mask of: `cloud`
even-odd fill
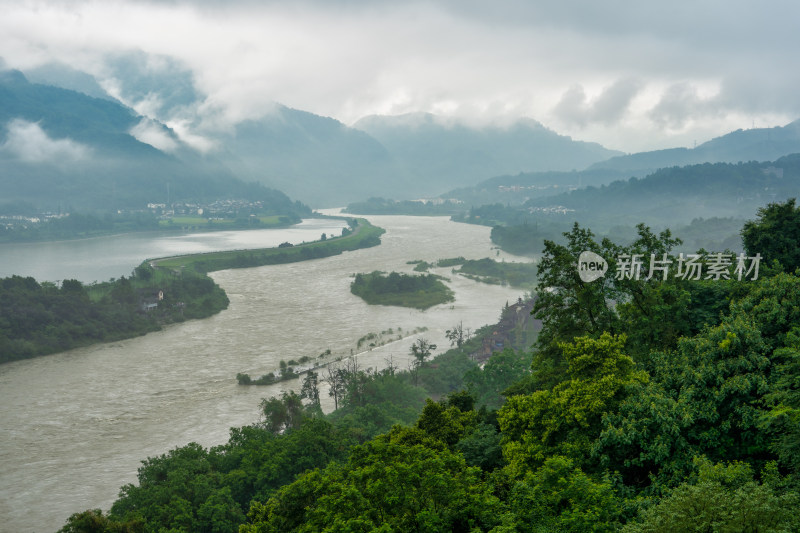
[[[186,127],[185,138],[269,113],[275,102],[353,123],[365,115],[428,112],[486,121],[525,116],[557,125],[560,132],[601,142],[614,136],[626,150],[673,145],[677,131],[700,125],[687,113],[700,112],[714,119],[716,127],[736,129],[749,114],[787,121],[797,118],[800,105],[791,92],[800,75],[792,70],[800,35],[794,28],[800,4],[787,0],[776,0],[767,6],[744,0],[716,0],[671,4],[621,0],[561,2],[502,0],[489,4],[475,0],[450,0],[401,2],[354,0],[301,0],[297,2],[240,0],[141,2],[131,0],[19,2],[0,0],[0,48],[10,67],[23,69],[59,60],[118,88],[117,94],[132,107],[163,122],[177,121]]]
[[[651,110],[649,114],[653,121],[661,127],[676,130],[683,128],[688,122],[702,120],[719,112],[719,106],[715,95],[703,97],[696,85],[686,82],[672,84],[664,92],[659,102]]]
[[[0,148],[4,153],[27,162],[55,162],[76,161],[86,159],[91,153],[90,149],[86,146],[69,139],[51,139],[38,123],[30,122],[20,119],[14,119],[8,123],[6,141]]]
[[[590,123],[598,123],[606,125],[613,125],[622,119],[641,87],[641,83],[634,79],[622,79],[605,88],[596,98],[590,100],[587,96],[585,90],[581,85],[574,85],[564,92],[561,99],[552,112],[563,121],[582,127]]]
[[[179,148],[179,144],[174,135],[166,128],[162,125],[148,118],[142,118],[138,124],[131,129],[129,133],[139,141],[150,145],[162,151],[170,153],[174,152]]]
[[[580,84],[572,86],[564,92],[560,100],[553,110],[554,114],[566,122],[580,126],[584,126],[589,122],[587,98],[584,88]]]

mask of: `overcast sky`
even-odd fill
[[[471,121],[506,123],[520,117],[531,117],[557,132],[628,152],[693,145],[739,128],[781,126],[800,117],[800,1],[678,0],[655,2],[636,0],[525,1],[521,0],[370,1],[360,0],[140,2],[126,1],[0,1],[0,54],[7,67],[26,69],[57,61],[94,74],[106,87],[124,94],[125,81],[113,67],[114,59],[131,52],[142,53],[153,72],[176,68],[188,76],[201,101],[168,117],[149,112],[188,135],[212,124],[218,127],[269,112],[273,102],[335,118],[349,125],[366,115],[424,111]],[[149,100],[130,101],[141,113],[156,108],[161,95],[153,93]]]

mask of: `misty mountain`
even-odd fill
[[[195,114],[203,102],[186,67],[165,59],[154,69],[144,54],[129,53],[116,59],[110,77],[101,84],[87,74],[52,64],[33,70],[33,78],[55,85],[30,83],[23,74],[12,70],[0,73],[0,184],[5,188],[2,203],[25,201],[50,206],[83,206],[124,207],[183,198],[242,196],[246,191],[264,192],[243,180],[278,189],[299,200],[324,208],[376,196],[402,200],[437,195],[458,198],[470,205],[498,202],[515,204],[591,185],[597,186],[633,176],[644,177],[661,168],[706,162],[766,161],[800,150],[800,121],[779,128],[739,131],[709,141],[693,149],[680,148],[627,155],[557,134],[533,120],[523,119],[507,125],[473,126],[424,113],[366,117],[350,128],[337,120],[276,104],[268,114],[211,131],[207,126],[199,132],[213,149],[205,155],[192,149],[158,119]],[[103,91],[113,85],[115,94],[152,117],[145,118]]]
[[[510,126],[474,128],[458,124],[447,124],[432,115],[393,117],[370,117],[351,128],[336,120],[276,104],[269,114],[214,131],[203,130],[202,135],[216,148],[204,156],[185,145],[174,132],[155,119],[190,112],[201,100],[186,69],[166,61],[153,71],[143,55],[127,54],[114,62],[114,70],[102,86],[89,75],[58,65],[46,65],[34,70],[32,76],[44,83],[30,83],[22,73],[7,70],[0,78],[2,139],[1,165],[7,182],[12,174],[25,181],[7,195],[6,201],[31,200],[36,190],[70,189],[72,179],[93,184],[89,187],[74,185],[75,191],[59,198],[59,205],[126,205],[166,201],[166,176],[170,176],[172,199],[225,193],[222,183],[235,177],[281,190],[296,199],[318,206],[336,206],[375,195],[407,199],[430,196],[508,171],[578,168],[617,154],[593,143],[581,143],[556,134],[533,121],[521,121]],[[26,157],[14,148],[33,140],[47,148],[38,159],[30,152]],[[138,109],[147,109],[151,118],[144,118],[103,91],[109,84],[116,87],[115,94]],[[140,184],[137,194],[125,184]]]
[[[518,206],[534,198],[542,198],[562,194],[567,191],[593,185],[598,186],[629,177],[626,172],[613,169],[602,169],[596,169],[570,172],[560,171],[525,172],[498,176],[484,180],[473,186],[457,188],[440,195],[440,198],[456,200],[467,206],[475,206],[499,203],[506,205]]]
[[[200,155],[183,145],[174,133],[164,125],[141,116],[117,102],[53,86],[31,83],[18,71],[0,71],[0,205],[26,204],[37,210],[88,210],[141,209],[149,202],[186,201],[203,202],[221,198],[247,198],[263,200],[280,212],[289,212],[297,208],[284,194],[253,183],[245,183],[218,161]]]
[[[257,120],[248,120],[237,125],[232,133],[218,137],[223,150],[218,157],[240,176],[266,183],[314,205],[325,206],[345,205],[351,201],[376,196],[409,199],[437,195],[453,187],[465,185],[510,169],[569,168],[586,165],[617,153],[593,144],[576,142],[556,134],[531,121],[521,122],[508,128],[489,127],[477,129],[461,125],[444,126],[433,115],[422,115],[422,125],[410,119],[415,117],[369,117],[349,127],[333,119],[277,105],[273,112]]]
[[[492,125],[477,127],[451,122],[427,113],[412,113],[398,116],[369,116],[359,121],[353,126],[368,133],[382,143],[397,159],[408,174],[436,182],[440,192],[454,187],[468,185],[488,177],[512,173],[540,171],[566,171],[584,168],[590,164],[621,154],[594,143],[580,142],[558,134],[531,119],[521,119],[507,126]]]
[[[597,187],[633,177],[643,178],[661,169],[719,162],[737,163],[741,161],[773,161],[787,155],[800,152],[800,121],[795,121],[783,127],[764,129],[739,130],[711,140],[692,149],[676,148],[617,156],[591,165],[583,170],[568,172],[525,172],[501,175],[481,181],[474,186],[457,188],[439,196],[444,198],[458,199],[467,205],[477,205],[499,203],[510,205],[520,205],[530,200],[540,204],[536,199],[556,196],[568,191],[590,186]]]
[[[45,85],[49,85],[82,93],[97,98],[116,101],[98,82],[92,75],[82,72],[60,63],[49,63],[26,71],[24,75],[27,80],[34,84]]]
[[[779,158],[773,162],[721,163],[709,163],[661,169],[641,179],[634,177],[598,187],[592,186],[553,196],[528,200],[523,206],[531,213],[553,212],[557,206],[571,218],[604,226],[631,224],[642,222],[673,227],[679,222],[687,223],[696,218],[752,216],[758,208],[772,202],[779,202],[796,196],[800,190],[800,153]]]
[[[347,126],[336,120],[293,109],[277,104],[273,111],[264,117],[239,123],[228,133],[222,132],[216,137],[221,151],[216,155],[233,171],[244,179],[255,180],[284,191],[291,196],[314,205],[326,207],[344,205],[352,199],[382,192],[393,195],[406,195],[414,185],[404,181],[404,176],[398,172],[392,156],[380,143],[365,133]]]
[[[661,168],[705,163],[751,161],[771,161],[786,155],[800,152],[800,119],[782,127],[752,129],[748,130],[738,130],[713,139],[694,148],[677,148],[645,152],[615,157],[591,165],[587,170],[614,170],[626,173],[630,176],[642,177]]]

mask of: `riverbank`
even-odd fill
[[[0,216],[0,244],[15,243],[47,243],[75,241],[85,239],[133,234],[148,234],[173,235],[187,233],[239,230],[272,229],[287,228],[302,221],[301,215],[288,213],[280,214],[231,218],[194,216],[181,216],[164,219],[140,214],[123,217],[108,215],[102,218],[94,215],[76,214],[52,218],[45,222],[17,221]]]
[[[178,272],[166,270],[155,270],[143,262],[129,277],[87,286],[76,280],[64,280],[59,286],[50,282],[37,282],[34,278],[17,276],[0,279],[0,364],[61,352],[75,348],[128,339],[161,330],[164,325],[212,316],[227,308],[229,300],[224,290],[206,275],[193,271]]]
[[[295,246],[189,255],[146,261],[134,269],[133,275],[107,282],[85,285],[76,280],[67,280],[58,285],[48,282],[39,283],[34,278],[16,276],[0,279],[0,316],[7,317],[0,322],[0,364],[18,360],[47,355],[85,346],[128,339],[159,330],[165,325],[192,319],[210,317],[227,308],[229,301],[226,293],[206,274],[213,271],[294,262],[340,254],[344,251],[377,246],[384,231],[362,219],[354,220],[345,235]]]
[[[454,275],[450,285],[456,293],[455,307],[439,306],[424,312],[393,306],[370,306],[349,292],[352,273],[378,270],[411,272],[408,259],[464,256],[470,259],[496,255],[489,240],[489,228],[422,217],[367,217],[371,223],[386,229],[380,246],[313,261],[250,269],[231,269],[210,274],[232,300],[228,309],[207,319],[187,321],[141,337],[0,365],[3,408],[0,418],[4,438],[0,448],[0,516],[4,517],[3,531],[57,531],[73,512],[88,508],[110,509],[124,483],[135,483],[143,457],[155,457],[193,441],[207,448],[228,442],[231,428],[257,423],[261,398],[280,395],[284,390],[300,391],[301,379],[268,386],[239,386],[234,376],[241,371],[257,377],[279,368],[279,362],[330,351],[347,356],[365,333],[428,326],[425,338],[443,348],[450,344],[443,332],[463,320],[465,330],[496,322],[505,301],[514,302],[521,292],[507,287],[477,283]],[[413,337],[372,349],[357,357],[362,368],[407,367]],[[325,413],[334,409],[334,401],[323,383],[320,399]],[[305,240],[317,239],[324,229],[315,228]],[[126,272],[154,253],[144,253]],[[363,350],[376,340],[364,340]],[[61,262],[71,260],[64,252]],[[506,261],[521,259],[507,256]]]
[[[344,252],[380,245],[380,236],[386,231],[371,224],[364,218],[350,220],[351,229],[344,235],[336,237],[326,237],[322,240],[296,245],[281,245],[276,248],[270,248],[194,254],[148,260],[155,268],[178,269],[190,268],[205,273],[236,268],[245,268],[269,265],[290,263],[338,255]]]

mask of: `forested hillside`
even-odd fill
[[[642,179],[633,178],[598,187],[588,187],[552,197],[527,200],[523,207],[535,210],[556,206],[568,210],[571,217],[583,222],[592,222],[606,226],[613,224],[634,224],[643,221],[649,224],[687,223],[696,218],[741,216],[742,212],[752,212],[769,202],[784,200],[795,195],[800,183],[800,155],[794,154],[771,162],[723,163],[709,163],[679,167],[663,168]]]
[[[260,203],[269,214],[303,215],[311,212],[306,206],[293,202],[283,193],[256,183],[242,181],[216,159],[202,155],[181,144],[175,133],[164,125],[140,116],[119,102],[91,97],[78,92],[47,85],[30,83],[20,71],[0,71],[0,214],[34,214],[50,211],[56,213],[70,211],[114,213],[118,210],[143,210],[148,203],[165,203],[182,202],[209,203],[220,199],[241,198]]]
[[[741,230],[746,251],[739,257],[685,257],[672,252],[681,243],[667,231],[656,234],[640,224],[635,241],[623,246],[604,239],[598,243],[591,231],[576,224],[560,244],[548,240],[539,268],[534,312],[543,325],[531,352],[525,346],[495,354],[482,369],[469,360],[471,340],[452,338],[455,348],[430,363],[423,346],[412,351],[417,363],[406,373],[391,365],[380,371],[359,368],[355,359],[323,376],[338,396],[338,410],[327,416],[320,414],[318,375],[307,375],[300,395],[293,392],[261,402],[262,422],[232,430],[229,443],[207,450],[192,444],[143,462],[137,485],[126,485],[109,513],[91,510],[73,515],[61,531],[491,531],[495,532],[566,531],[797,531],[800,527],[800,430],[800,279],[796,249],[800,212],[793,201],[764,208]],[[589,283],[581,280],[575,260],[582,251],[592,251],[609,262],[607,275]],[[657,268],[630,269],[633,257],[643,257]],[[490,400],[501,392],[502,405]]]

